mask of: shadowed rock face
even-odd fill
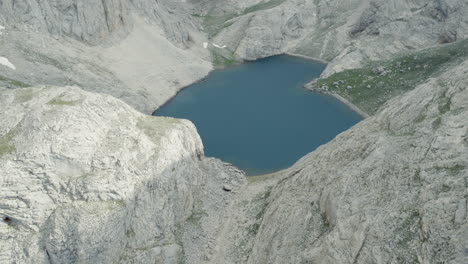
[[[183,9],[179,6],[170,4],[166,5],[167,1],[162,1],[162,4],[153,1],[141,0],[124,1],[122,0],[58,1],[42,0],[38,1],[26,0],[19,1],[13,0],[6,0],[1,3],[0,22],[4,25],[15,27],[31,27],[32,29],[58,36],[65,35],[90,44],[95,44],[99,43],[118,31],[128,32],[129,28],[133,23],[132,16],[135,12],[161,24],[169,36],[168,39],[181,46],[187,45],[188,37],[188,33],[183,24],[184,18],[180,16],[175,17],[168,15],[168,9]]]

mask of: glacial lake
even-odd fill
[[[153,115],[189,119],[195,124],[202,139],[206,156],[215,157],[239,167],[249,175],[258,175],[272,172],[289,167],[300,158],[331,140],[337,135],[360,121],[362,117],[334,98],[304,89],[302,85],[319,76],[326,65],[303,58],[281,55],[213,71],[207,78],[184,89],[175,97],[157,110]]]

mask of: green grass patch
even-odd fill
[[[368,114],[373,114],[387,101],[414,88],[431,77],[435,77],[444,72],[450,65],[454,65],[468,56],[468,40],[462,41],[437,47],[410,53],[395,59],[370,63],[363,68],[348,70],[334,74],[330,77],[316,80],[311,86],[339,94]],[[448,101],[441,105],[441,112],[448,111],[451,102]]]
[[[233,57],[227,56],[223,56],[222,54],[215,52],[212,51],[211,53],[212,59],[213,64],[215,68],[224,68],[228,66],[234,65],[239,63],[241,62],[237,60],[232,56]]]
[[[78,104],[80,101],[81,100],[69,101],[63,100],[59,98],[55,98],[51,100],[46,104],[53,105],[66,106],[70,106]]]
[[[21,88],[30,87],[31,85],[24,83],[20,81],[14,80],[0,75],[0,82],[2,82],[8,84],[14,88]]]
[[[202,19],[202,25],[204,29],[204,31],[208,34],[208,38],[212,38],[218,34],[225,28],[230,26],[234,22],[229,22],[231,19],[236,17],[237,15],[233,13],[228,13],[230,14],[220,15],[210,15],[192,14],[193,17],[196,17]]]
[[[451,167],[450,167],[447,169],[451,175],[459,175],[464,169],[465,171],[466,166],[462,165],[456,165]]]
[[[220,15],[216,15],[209,12],[207,15],[201,14],[191,14],[192,17],[198,18],[202,19],[202,25],[205,31],[210,39],[214,37],[218,34],[224,29],[232,25],[233,23],[232,19],[236,17],[242,16],[247,14],[262,10],[270,9],[282,4],[286,0],[272,0],[268,1],[263,1],[259,3],[249,7],[245,8],[242,12],[238,13],[228,13]]]
[[[164,117],[144,116],[137,122],[137,126],[153,143],[158,144],[163,136],[164,136],[167,130],[174,127],[175,125],[180,123],[179,119],[168,117]]]
[[[451,167],[445,166],[443,167],[439,166],[433,167],[439,172],[444,172],[444,171],[449,173],[450,175],[455,176],[459,175],[462,171],[466,169],[466,166],[464,165],[456,164],[458,165],[450,166]]]
[[[21,132],[22,122],[20,122],[6,134],[4,136],[0,136],[0,157],[4,155],[10,154],[14,152],[16,150],[15,146],[12,141],[13,138]]]
[[[16,90],[15,96],[15,100],[13,100],[17,103],[23,103],[28,101],[32,99],[33,97],[33,89],[29,88],[18,88],[18,90]]]
[[[15,151],[15,147],[14,145],[10,143],[11,138],[4,136],[5,137],[0,137],[0,157],[4,155],[12,153]]]
[[[247,8],[245,9],[244,10],[241,15],[244,15],[250,13],[273,8],[285,2],[285,0],[271,0],[269,1],[263,1]]]

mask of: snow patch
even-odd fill
[[[0,35],[4,34],[3,33],[2,31],[6,28],[4,26],[0,25]]]
[[[204,41],[203,46],[205,49],[208,47],[208,43],[206,42],[205,43]]]
[[[16,68],[7,58],[3,57],[0,56],[0,64],[10,68],[14,70],[16,70]]]
[[[216,44],[217,43],[212,43],[213,45],[214,46],[218,48],[219,48],[223,49],[227,47],[226,45],[221,46]]]

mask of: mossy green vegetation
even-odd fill
[[[179,119],[167,117],[143,116],[137,123],[137,127],[144,132],[146,136],[152,140],[154,144],[159,144],[160,140],[164,135],[167,129],[171,128],[175,125],[180,123]]]
[[[431,77],[436,77],[442,73],[451,65],[453,65],[464,59],[468,54],[468,40],[457,42],[406,54],[395,59],[375,62],[370,63],[363,68],[348,70],[334,74],[327,78],[319,79],[312,85],[319,89],[323,89],[340,95],[368,114],[373,114],[386,102],[392,98],[411,90]],[[445,102],[441,107],[441,112],[446,111],[451,102]]]
[[[2,136],[4,137],[0,137],[0,157],[4,155],[9,154],[15,151],[15,148],[13,144],[11,143],[10,142],[11,138],[7,136]]]
[[[272,188],[273,187],[266,187],[264,191],[256,195],[252,202],[252,204],[258,205],[256,206],[256,210],[254,213],[255,217],[255,221],[248,227],[247,228],[249,235],[253,237],[257,234],[263,220],[267,207],[269,203],[269,198],[271,194]]]
[[[254,12],[262,10],[270,9],[275,7],[285,2],[285,0],[272,0],[268,1],[263,1],[252,6],[245,8],[242,14],[243,15]]]
[[[18,103],[24,103],[32,99],[33,97],[33,89],[29,88],[19,88],[16,93],[15,96],[15,102]]]
[[[215,68],[224,68],[228,66],[237,64],[241,62],[240,60],[236,59],[236,58],[232,52],[227,52],[229,53],[224,52],[222,53],[214,49],[209,50],[211,51],[212,61]]]
[[[30,87],[31,85],[24,83],[23,82],[8,78],[0,75],[0,83],[2,82],[7,84],[13,88],[21,88]]]
[[[75,105],[79,103],[81,101],[79,100],[69,101],[61,99],[62,98],[55,98],[51,100],[46,104],[52,105],[69,106]]]
[[[192,14],[193,17],[196,17],[202,19],[202,25],[204,30],[208,35],[209,38],[213,38],[215,36],[223,29],[232,25],[232,24],[233,23],[228,21],[237,16],[237,15],[233,13],[227,13],[229,14],[219,15],[213,15],[209,14],[205,15],[197,14]]]
[[[442,166],[444,167],[438,166],[437,166],[433,168],[439,172],[445,172],[449,174],[450,175],[454,176],[458,175],[467,168],[466,167],[465,165],[455,164],[457,165],[449,166]]]
[[[15,146],[12,141],[13,138],[21,132],[22,124],[22,122],[20,122],[6,134],[4,136],[0,136],[0,157],[4,155],[10,154],[14,152],[16,150]]]

